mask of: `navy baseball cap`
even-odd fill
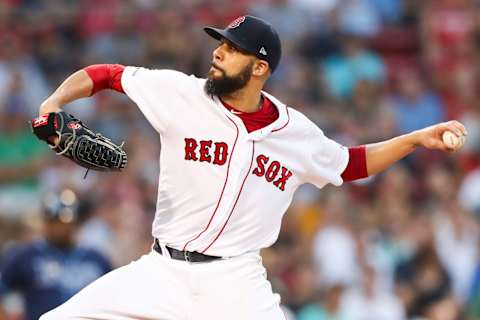
[[[260,59],[267,61],[273,73],[278,65],[281,57],[281,43],[278,35],[274,28],[268,23],[261,19],[253,16],[241,16],[230,23],[225,29],[221,29],[212,27],[204,27],[205,32],[212,37],[220,41],[223,37],[247,52],[256,56]]]

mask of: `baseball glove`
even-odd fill
[[[58,155],[62,155],[70,159],[79,165],[88,169],[100,171],[118,171],[124,169],[127,163],[127,157],[126,153],[123,149],[123,143],[119,145],[114,144],[110,139],[106,138],[100,134],[94,132],[84,125],[81,121],[62,111],[62,112],[46,114],[32,120],[31,125],[34,134],[41,140],[45,141]],[[58,136],[57,142],[54,145],[52,137]]]

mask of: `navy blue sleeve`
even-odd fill
[[[6,291],[20,288],[26,285],[29,281],[28,276],[28,271],[29,259],[30,255],[27,249],[23,247],[18,247],[10,250],[6,255],[1,264],[0,269],[0,293],[5,293]]]

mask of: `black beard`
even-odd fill
[[[229,95],[238,90],[244,88],[250,79],[252,74],[253,63],[252,62],[236,75],[232,76],[227,76],[224,70],[220,70],[223,75],[219,78],[213,78],[213,73],[209,73],[206,81],[204,87],[205,92],[209,95],[213,95],[220,96]]]

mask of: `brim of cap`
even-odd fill
[[[203,30],[209,35],[213,38],[220,41],[223,37],[224,38],[228,40],[240,48],[254,55],[256,54],[253,51],[248,48],[244,47],[239,40],[230,33],[227,31],[222,29],[210,27],[204,27]]]

